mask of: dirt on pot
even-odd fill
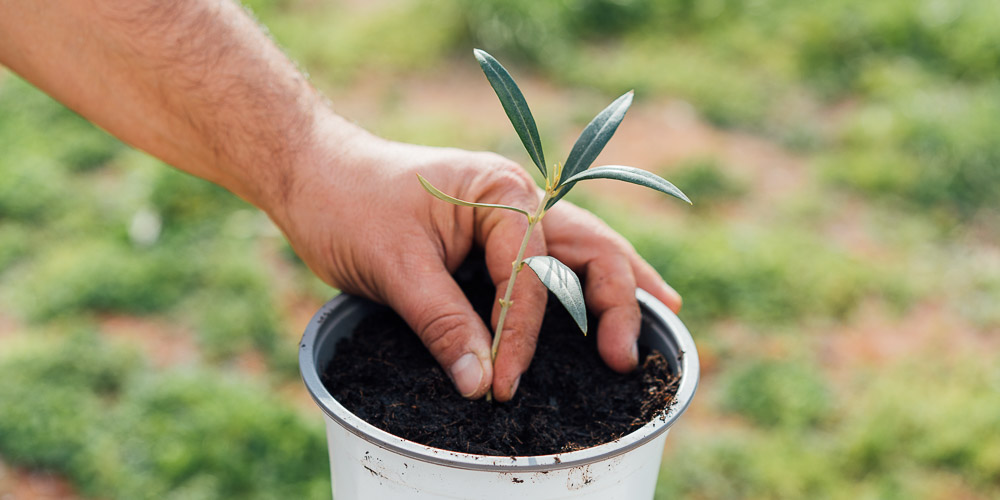
[[[662,414],[672,401],[679,381],[661,354],[640,349],[640,368],[629,374],[621,375],[607,368],[597,353],[595,333],[584,337],[559,302],[550,296],[536,352],[530,369],[523,375],[515,398],[507,403],[465,400],[455,390],[450,380],[402,319],[394,314],[376,314],[360,322],[351,338],[340,341],[334,358],[321,376],[329,392],[350,411],[379,429],[421,444],[466,453],[502,456],[544,455],[583,449],[616,440]],[[479,254],[470,258],[456,273],[457,280],[485,322],[496,294]],[[592,317],[590,332],[598,331]]]

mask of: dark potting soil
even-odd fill
[[[616,440],[664,413],[676,393],[678,380],[661,354],[640,349],[640,368],[622,376],[606,367],[596,351],[596,324],[591,320],[588,337],[583,335],[556,299],[550,295],[536,352],[529,370],[523,374],[514,400],[503,404],[484,400],[468,401],[459,395],[447,376],[408,326],[395,313],[375,314],[361,321],[351,337],[340,341],[334,358],[321,378],[332,395],[350,411],[371,424],[390,433],[432,447],[484,455],[513,456],[543,455],[587,448]],[[496,293],[480,255],[470,258],[456,273],[456,279],[486,322]],[[521,279],[534,279],[530,272],[522,274]]]

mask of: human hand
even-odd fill
[[[341,290],[370,298],[394,308],[419,336],[465,397],[479,398],[491,387],[498,401],[510,400],[533,355],[548,293],[536,279],[517,280],[495,365],[490,362],[491,329],[487,329],[450,275],[462,263],[474,244],[484,247],[487,268],[501,298],[527,224],[523,217],[510,211],[459,207],[434,199],[417,183],[418,172],[438,187],[461,199],[509,205],[534,210],[541,196],[529,174],[516,164],[495,154],[416,146],[383,140],[359,130],[334,147],[336,153],[317,156],[299,165],[284,204],[269,211],[300,256],[320,278]],[[585,296],[589,307],[598,317],[598,349],[605,362],[615,371],[626,372],[636,367],[640,312],[635,297],[635,286],[642,287],[676,311],[680,308],[680,298],[623,238],[590,213],[563,201],[552,209],[532,234],[525,255],[553,255],[586,278]],[[497,322],[500,306],[495,304],[491,325]]]
[[[195,0],[178,3],[119,1],[94,4],[75,2],[9,3],[0,19],[0,61],[121,139],[185,171],[217,183],[267,211],[313,271],[331,285],[390,305],[410,324],[466,397],[481,397],[492,386],[497,400],[508,401],[532,358],[548,292],[535,279],[517,279],[495,366],[490,363],[491,332],[478,318],[450,276],[475,243],[485,248],[487,264],[494,283],[503,291],[527,223],[522,216],[505,211],[459,208],[431,197],[416,181],[418,172],[447,193],[463,199],[535,209],[541,197],[529,175],[516,164],[493,154],[420,147],[389,142],[367,134],[334,114],[298,71],[236,3]],[[676,310],[681,299],[637,256],[629,244],[592,215],[561,201],[535,229],[525,255],[551,254],[588,278],[585,294],[591,309],[599,315],[598,342],[601,354],[610,367],[625,372],[635,366],[634,340],[638,332],[639,312],[633,293],[637,283]],[[76,44],[80,25],[103,35],[83,45]]]

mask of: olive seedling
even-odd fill
[[[440,191],[418,174],[419,181],[426,190],[439,199],[461,206],[504,209],[518,212],[527,218],[528,225],[516,257],[512,264],[512,270],[503,298],[499,299],[501,309],[492,343],[491,358],[495,362],[506,316],[512,303],[511,296],[518,273],[527,265],[568,311],[583,333],[587,333],[586,310],[580,280],[570,268],[551,256],[523,257],[533,230],[552,206],[560,200],[580,181],[594,179],[615,179],[648,187],[691,203],[687,196],[671,183],[652,173],[628,166],[612,165],[589,168],[614,133],[632,102],[634,92],[630,91],[615,100],[588,124],[575,143],[564,164],[557,163],[551,168],[546,167],[541,143],[535,122],[522,93],[507,70],[495,59],[483,50],[475,49],[474,54],[530,157],[545,179],[544,194],[533,214],[523,209],[506,205],[479,203],[457,199]]]

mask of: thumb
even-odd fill
[[[394,283],[385,288],[389,295],[385,300],[408,324],[416,333],[453,382],[461,395],[470,399],[477,399],[485,395],[490,386],[493,375],[490,353],[491,337],[485,325],[441,262],[437,262],[429,268],[418,272],[410,271],[406,283]]]

